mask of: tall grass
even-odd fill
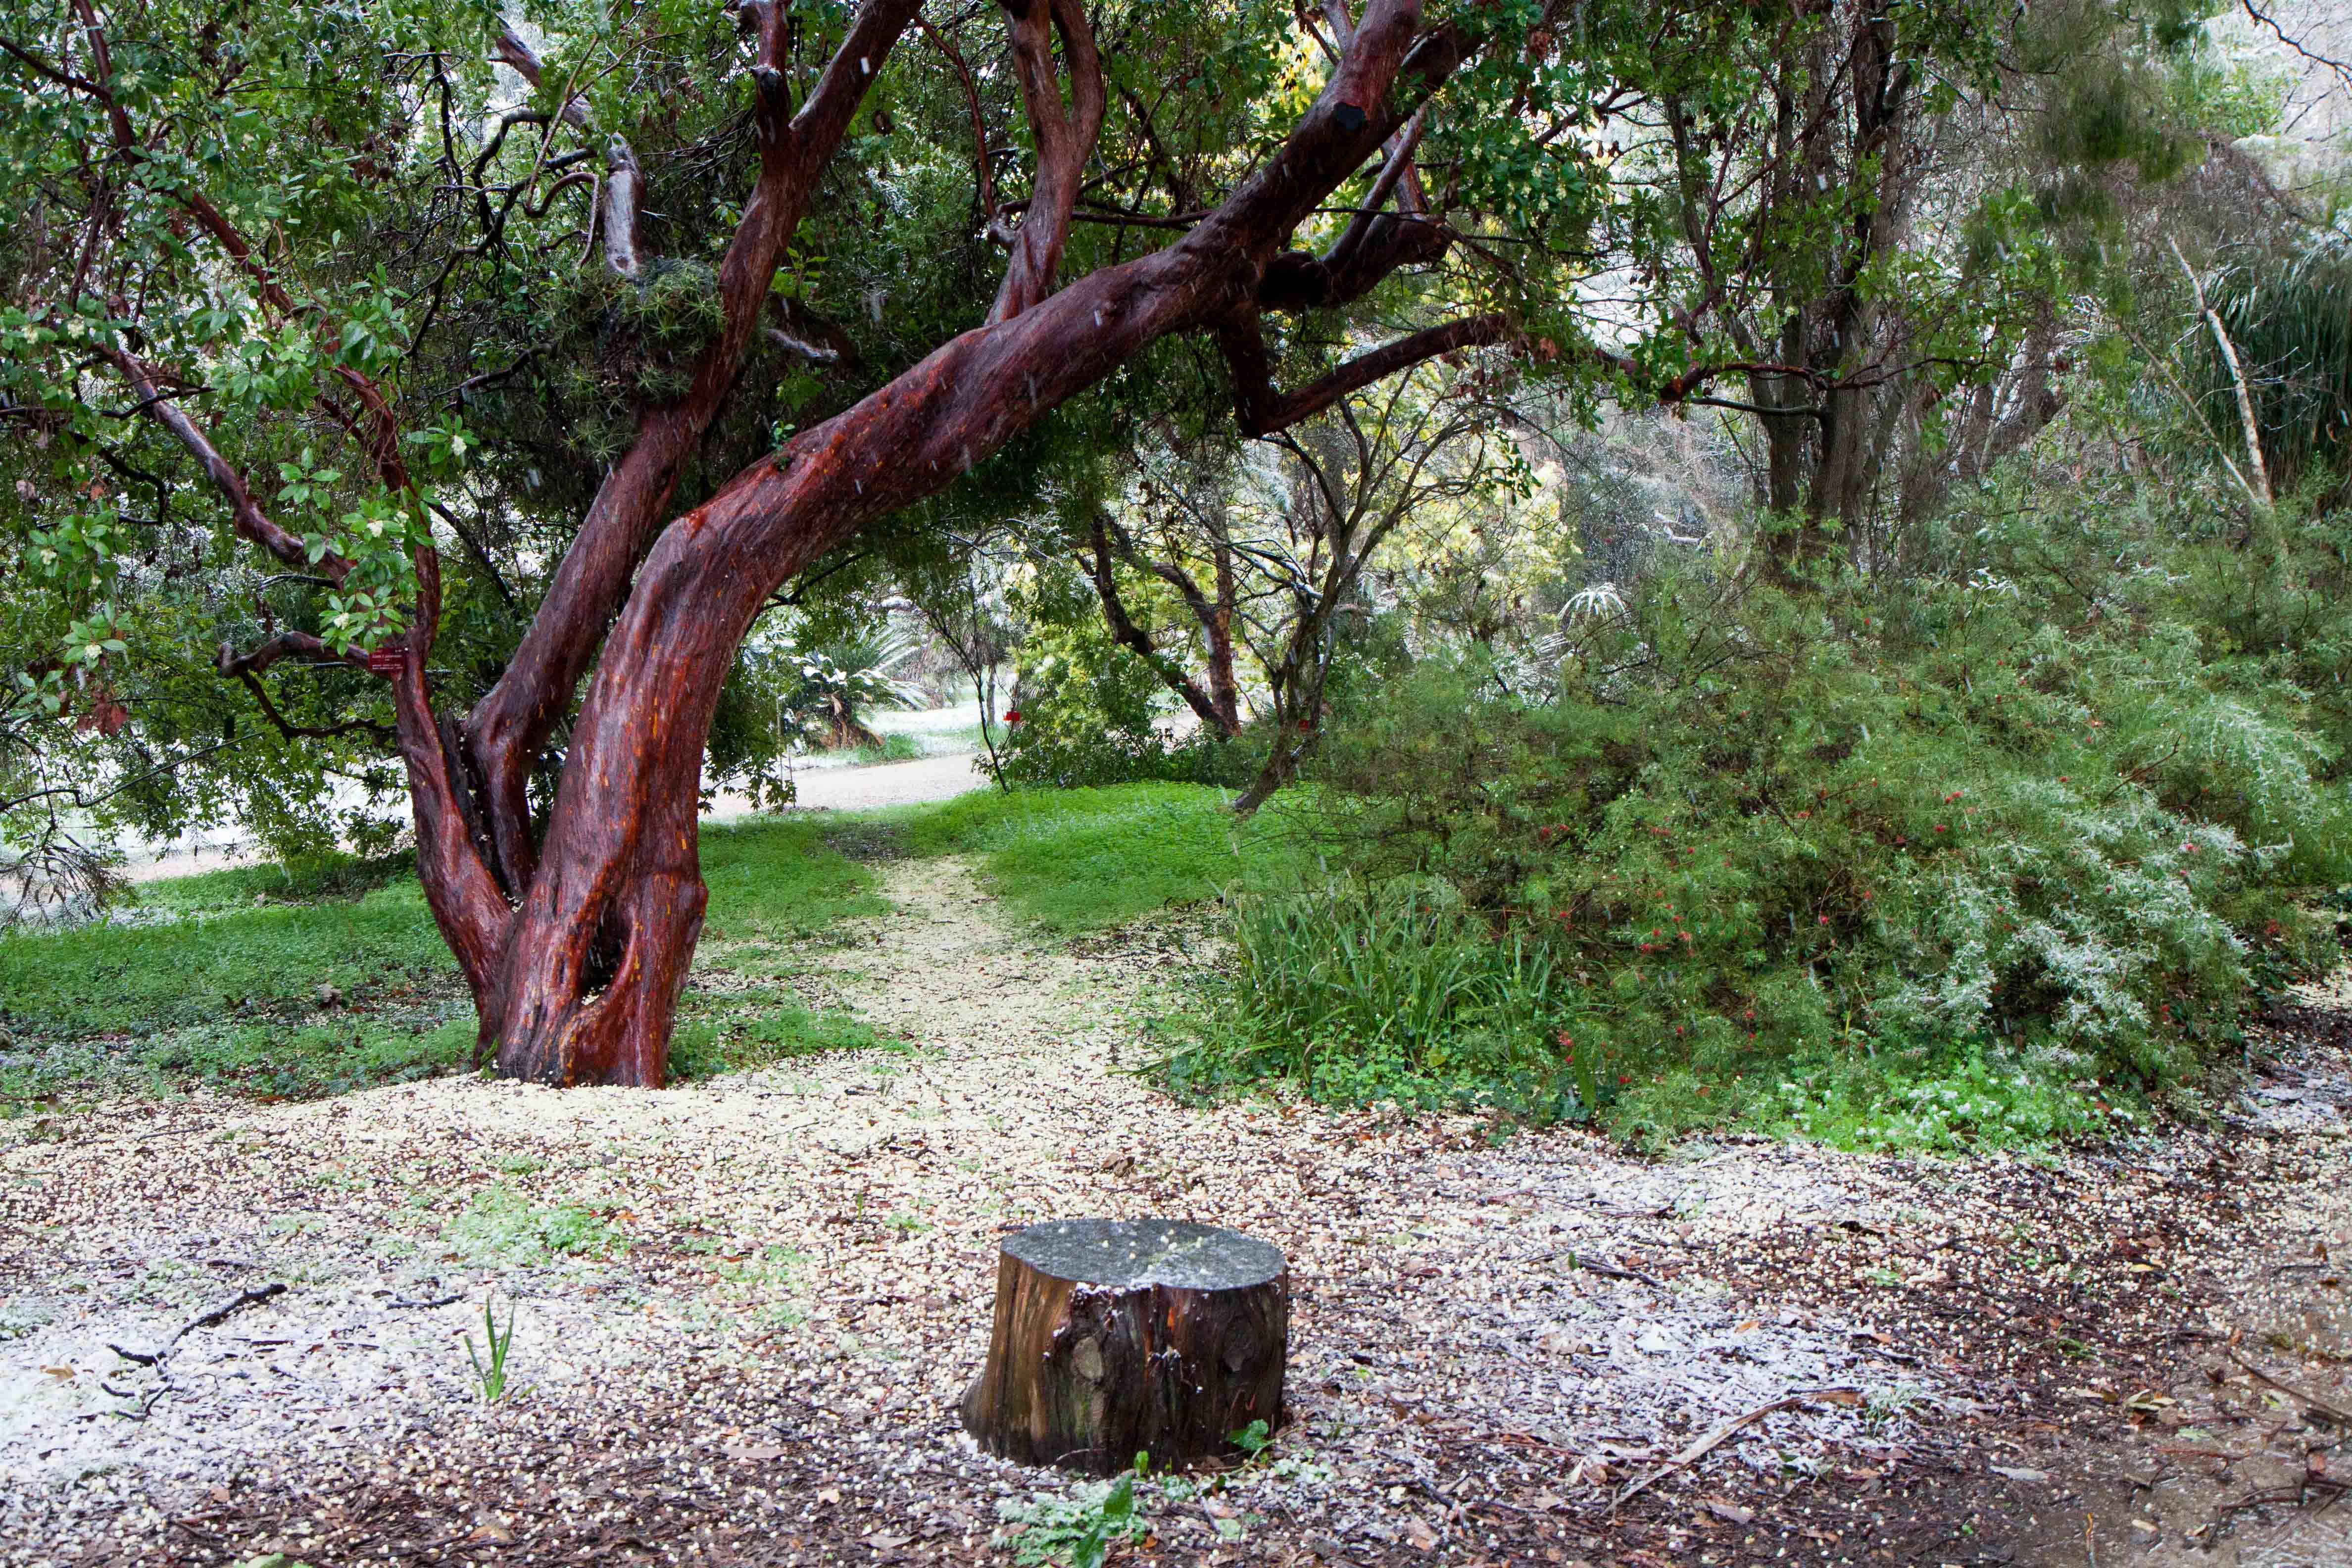
[[[1607,1095],[1597,1051],[1575,1047],[1578,992],[1544,946],[1513,933],[1498,937],[1451,902],[1451,889],[1406,884],[1378,888],[1342,884],[1313,890],[1258,893],[1235,900],[1233,917],[1234,963],[1211,1012],[1178,1026],[1187,1033],[1160,1066],[1175,1088],[1199,1092],[1257,1078],[1287,1080],[1316,1098],[1349,1103],[1385,1100],[1412,1105],[1492,1104],[1548,1119],[1588,1116]]]

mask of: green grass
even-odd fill
[[[310,1098],[467,1069],[477,1031],[470,1005],[405,859],[335,858],[236,868],[144,885],[123,919],[64,930],[0,935],[0,1113],[11,1114],[100,1087],[161,1091],[197,1084],[264,1098]],[[1213,787],[1154,784],[1068,792],[975,793],[944,804],[864,814],[761,819],[703,832],[703,866],[710,898],[703,935],[702,967],[766,980],[826,967],[824,939],[845,920],[887,913],[873,860],[896,855],[976,854],[988,882],[1017,910],[1053,933],[1078,932],[1206,899],[1290,864],[1276,818],[1238,825]],[[688,986],[672,1053],[676,1075],[687,1080],[822,1053],[897,1047],[854,1016],[812,1008],[782,988],[757,984],[749,990]]]
[[[691,992],[683,998],[670,1053],[673,1076],[689,1081],[726,1072],[753,1068],[811,1056],[877,1048],[903,1049],[901,1043],[883,1037],[866,1023],[843,1012],[813,1010],[784,991],[757,990],[746,992]]]
[[[1700,1066],[1661,1050],[1606,1043],[1607,1006],[1524,935],[1497,940],[1483,921],[1460,911],[1447,885],[1430,880],[1245,894],[1234,902],[1232,964],[1189,989],[1181,1010],[1154,1021],[1164,1047],[1155,1073],[1175,1093],[1205,1099],[1276,1081],[1326,1103],[1487,1112],[1501,1129],[1563,1121],[1594,1123],[1635,1146],[1659,1152],[1693,1135],[1740,1127],[1848,1150],[1948,1153],[1988,1149],[2035,1150],[2127,1128],[2146,1115],[2145,1097],[2126,1085],[2091,1083],[2088,1058],[2051,1047],[1851,1040],[1796,1058],[1759,1051]]]
[[[1292,863],[1280,816],[1270,810],[1244,824],[1232,817],[1227,792],[1211,786],[1154,783],[1073,790],[975,791],[941,804],[869,814],[874,820],[898,826],[910,854],[971,853],[982,856],[982,872],[992,892],[1051,931],[1070,933],[1118,923],[1167,908],[1209,899],[1242,882],[1280,876]]]
[[[914,734],[895,732],[882,735],[878,744],[858,745],[848,753],[856,765],[863,766],[918,760],[928,754],[922,737]]]
[[[816,935],[844,919],[887,914],[892,906],[877,892],[876,872],[831,846],[836,824],[821,819],[763,818],[736,825],[704,828],[700,839],[703,875],[709,893],[703,940],[793,940]]]
[[[194,1083],[266,1098],[310,1098],[466,1069],[477,1032],[472,1009],[406,860],[324,857],[292,864],[237,868],[142,885],[122,919],[58,931],[0,933],[0,1115],[104,1084],[155,1090]],[[829,846],[832,824],[787,819],[708,829],[701,839],[710,899],[704,936],[713,946],[804,942],[846,918],[887,912],[873,870]],[[763,992],[728,1013],[681,1021],[680,1077],[875,1042],[863,1026]]]
[[[453,969],[416,883],[406,879],[351,898],[255,907],[217,879],[246,879],[249,872],[215,872],[194,880],[208,885],[190,894],[161,884],[152,907],[174,914],[170,899],[187,900],[181,918],[134,923],[108,921],[56,931],[0,934],[0,1009],[14,1032],[66,1037],[140,1034],[224,1020],[239,1009],[274,1009],[290,1005],[315,1006],[319,986],[331,985],[354,1003],[410,994]]]
[[[535,1204],[511,1189],[495,1184],[478,1193],[443,1231],[442,1241],[472,1261],[521,1267],[543,1266],[565,1258],[600,1258],[627,1246],[622,1232],[599,1213],[576,1204]]]

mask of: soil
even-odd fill
[[[2043,1158],[1877,1158],[1760,1141],[1701,1143],[1654,1163],[1570,1129],[1502,1137],[1481,1120],[1324,1110],[1276,1100],[1182,1106],[1137,1075],[1145,1018],[1193,974],[1201,936],[1179,917],[1074,944],[1024,933],[955,860],[881,862],[896,910],[822,952],[812,998],[859,1011],[887,1044],[654,1093],[446,1079],[293,1105],[208,1097],[123,1101],[0,1131],[0,1559],[10,1563],[1005,1563],[1048,1535],[1036,1500],[1084,1500],[1077,1483],[978,1453],[954,1410],[985,1349],[999,1238],[1048,1217],[1159,1215],[1233,1226],[1283,1247],[1294,1279],[1286,1425],[1256,1459],[1135,1489],[1146,1533],[1113,1548],[1112,1563],[2330,1564],[2352,1562],[2352,1508],[2335,1505],[2352,1463],[2352,1313],[2336,1265],[2352,1241],[2345,1174],[2352,1031],[2342,996],[2313,994],[2273,1019],[2224,1114]],[[506,1397],[478,1397],[485,1301],[513,1333]],[[726,984],[727,947],[714,943],[703,979]]]

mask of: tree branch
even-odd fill
[[[1274,389],[1263,335],[1254,318],[1220,329],[1217,336],[1234,376],[1238,420],[1244,434],[1265,437],[1321,412],[1350,394],[1423,361],[1468,347],[1498,342],[1508,334],[1508,322],[1500,313],[1465,318],[1409,335],[1349,360],[1304,388],[1285,395]]]
[[[1013,14],[1011,49],[1037,150],[1037,171],[1029,205],[1014,236],[1006,272],[988,320],[990,325],[1007,321],[1052,293],[1087,159],[1091,156],[1105,111],[1105,87],[1097,49],[1080,0],[1007,0]],[[1060,35],[1070,82],[1067,105],[1055,75],[1051,37]]]
[[[675,402],[643,411],[635,441],[602,483],[508,668],[469,716],[465,736],[467,758],[483,792],[486,825],[502,883],[517,890],[530,886],[534,859],[525,794],[526,780],[626,595],[639,556],[663,520],[679,473],[733,386],[780,262],[819,179],[889,52],[919,9],[919,0],[866,0],[799,112],[787,122],[781,121],[782,28],[773,8],[749,18],[761,32],[755,72],[762,141],[759,179],[718,269],[724,326],[694,367],[688,391]]]
[[[117,349],[101,348],[99,352],[120,371],[140,397],[140,410],[167,431],[195,457],[209,480],[229,503],[235,531],[289,565],[320,574],[338,584],[349,574],[352,563],[331,552],[313,563],[303,540],[275,522],[255,500],[242,474],[215,448],[204,432],[175,402],[157,389],[148,368],[132,355]]]
[[[930,22],[919,15],[915,20],[929,42],[943,56],[961,82],[967,102],[973,135],[977,202],[982,226],[993,226],[998,215],[985,121],[974,74],[959,50]]]
[[[1185,671],[1167,669],[1149,634],[1134,623],[1118,589],[1112,562],[1112,525],[1106,513],[1098,509],[1091,521],[1091,574],[1109,628],[1115,639],[1151,663],[1164,683],[1173,689],[1202,722],[1219,735],[1229,735],[1232,729],[1211,697]],[[1118,542],[1120,554],[1133,557],[1133,545],[1122,536]],[[1192,588],[1187,600],[1199,601],[1202,596],[1186,577],[1184,586]],[[1160,574],[1184,575],[1170,565]]]

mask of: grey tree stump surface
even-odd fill
[[[963,1398],[964,1425],[991,1452],[1025,1463],[1059,1465],[1108,1475],[1126,1468],[1144,1451],[1156,1468],[1209,1457],[1230,1448],[1230,1435],[1263,1419],[1271,1429],[1281,1418],[1289,1301],[1286,1261],[1275,1246],[1228,1229],[1185,1221],[1067,1219],[1030,1226],[1002,1243],[992,1343],[985,1365]]]

